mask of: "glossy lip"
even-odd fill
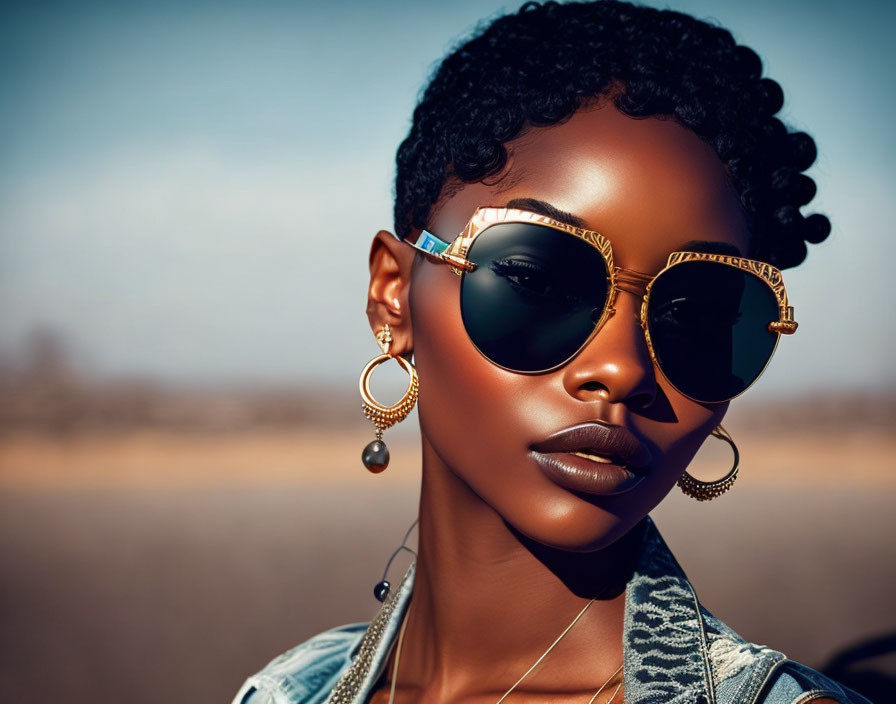
[[[596,495],[613,495],[626,492],[638,485],[646,476],[646,470],[651,458],[650,452],[635,435],[623,427],[595,422],[587,422],[558,431],[545,440],[531,446],[530,455],[549,478],[556,483],[568,489]]]

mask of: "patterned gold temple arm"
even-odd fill
[[[452,271],[459,275],[463,271],[473,271],[477,266],[460,255],[456,254],[458,238],[450,244],[424,229],[415,243],[405,240],[408,244],[425,253],[435,257],[450,264]]]

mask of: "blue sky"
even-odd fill
[[[34,327],[49,326],[64,333],[81,362],[98,373],[208,382],[245,379],[355,383],[361,367],[377,351],[364,314],[368,243],[378,228],[390,229],[394,150],[406,133],[417,93],[434,63],[480,19],[518,4],[467,1],[440,4],[412,2],[98,3],[4,5],[0,18],[0,353],[11,354]],[[754,394],[777,394],[812,389],[893,387],[896,379],[889,356],[896,325],[886,293],[894,254],[894,95],[889,67],[896,63],[890,34],[896,15],[893,4],[860,2],[692,2],[674,3],[675,8],[720,21],[763,57],[767,73],[785,86],[785,120],[815,136],[821,155],[812,172],[820,193],[809,209],[829,214],[835,230],[828,242],[812,248],[807,263],[784,274],[801,329],[787,340]]]

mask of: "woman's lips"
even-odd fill
[[[570,453],[557,453],[545,454],[533,451],[529,454],[534,458],[544,473],[555,483],[568,489],[591,494],[612,495],[626,492],[644,480],[645,475],[636,474],[627,467],[605,462],[599,462]]]
[[[622,427],[593,422],[589,422],[563,429],[553,434],[545,440],[532,446],[530,454],[545,474],[554,482],[566,488],[591,494],[612,495],[625,492],[633,488],[646,477],[645,470],[651,459],[650,452],[633,433]]]

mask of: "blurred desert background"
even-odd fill
[[[518,5],[491,0],[457,0],[451,3],[280,0],[129,3],[0,3],[0,550],[0,701],[18,704],[110,702],[187,704],[229,702],[244,678],[281,652],[325,628],[370,618],[377,610],[372,588],[415,515],[420,467],[416,412],[385,435],[393,457],[387,472],[372,476],[361,467],[360,451],[374,436],[359,407],[357,375],[377,350],[365,316],[368,244],[378,228],[390,229],[393,161],[420,88],[436,61],[481,20]],[[707,607],[747,637],[835,675],[880,702],[891,700],[896,682],[896,505],[896,368],[891,263],[896,260],[894,177],[893,2],[681,0],[674,7],[723,24],[760,53],[768,74],[784,85],[786,124],[814,135],[820,156],[810,171],[819,193],[806,210],[830,215],[833,234],[785,277],[800,329],[782,344],[757,387],[731,405],[725,424],[740,448],[742,471],[731,493],[700,504],[674,490],[653,515]],[[710,440],[695,459],[694,474],[717,477],[730,463],[727,445]],[[374,376],[374,395],[386,402],[402,394],[404,377],[393,365]],[[389,574],[400,576],[408,560],[401,554]]]
[[[356,389],[187,389],[136,381],[107,383],[78,374],[67,362],[61,340],[44,330],[31,339],[30,358],[5,366],[0,377],[5,400],[0,421],[1,692],[5,701],[36,702],[51,700],[127,702],[227,702],[244,677],[278,653],[327,627],[371,618],[378,605],[370,592],[415,514],[420,469],[415,413],[386,435],[393,461],[382,475],[370,475],[360,463],[360,450],[373,436],[357,408]],[[831,669],[870,694],[892,690],[896,625],[892,599],[896,582],[893,500],[896,495],[896,395],[828,395],[819,394],[773,403],[733,405],[725,424],[741,448],[742,470],[733,491],[712,502],[697,504],[675,490],[653,515],[707,606],[749,639],[772,646],[811,666]],[[731,461],[727,445],[709,440],[691,467],[696,476],[717,477]],[[374,392],[382,399],[398,398],[401,385],[374,380]],[[400,555],[389,574],[395,581],[408,561]]]

